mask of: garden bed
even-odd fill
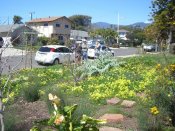
[[[62,65],[58,66],[51,67],[44,69],[29,69],[21,71],[17,76],[13,76],[9,86],[11,86],[10,95],[10,102],[6,97],[3,101],[8,104],[9,110],[11,105],[16,104],[16,100],[22,97],[26,100],[31,102],[37,101],[39,102],[44,101],[47,105],[49,114],[53,111],[48,101],[48,94],[51,93],[57,95],[62,101],[63,105],[69,105],[78,104],[78,107],[74,114],[74,119],[78,120],[84,114],[97,118],[101,116],[106,113],[119,113],[124,115],[124,121],[120,123],[116,124],[107,124],[107,126],[117,127],[121,129],[136,130],[141,130],[147,128],[156,129],[154,130],[164,129],[168,129],[168,127],[173,127],[170,120],[172,120],[171,115],[171,111],[167,110],[168,106],[172,106],[170,101],[173,100],[173,95],[168,88],[174,86],[174,81],[170,80],[171,74],[175,69],[173,65],[174,65],[175,61],[174,56],[167,56],[158,54],[160,55],[146,55],[138,57],[126,58],[119,61],[119,64],[102,73],[98,73],[81,79],[75,84],[74,77],[71,72],[71,67]],[[117,97],[121,99],[125,99],[132,100],[136,101],[136,106],[129,108],[124,108],[119,105],[107,105],[106,100],[114,97]],[[32,117],[36,118],[38,114],[30,114],[29,116],[24,113],[20,116],[21,108],[29,111],[32,107],[34,108],[35,103],[32,104],[25,102],[27,103],[23,105],[28,108],[20,107],[24,104],[19,105],[15,114],[27,120],[30,118],[35,121]],[[166,108],[164,103],[169,103]],[[162,99],[154,99],[154,97],[158,97]],[[4,93],[9,93],[6,89]],[[76,74],[80,75],[81,71]],[[163,101],[165,97],[167,101]],[[168,117],[165,119],[161,118],[163,117]],[[160,119],[156,123],[155,120]],[[150,110],[154,107],[155,110]],[[148,122],[153,120],[153,123]],[[159,87],[156,86],[158,82]],[[145,118],[146,115],[149,120]],[[31,106],[28,107],[28,103]],[[5,78],[2,80],[5,81]],[[10,110],[5,111],[9,112]],[[163,112],[167,111],[167,113]]]

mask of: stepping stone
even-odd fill
[[[121,104],[123,106],[127,108],[129,108],[133,107],[136,103],[135,101],[124,100]]]
[[[113,98],[106,100],[107,102],[107,104],[109,104],[113,105],[118,104],[121,100],[118,98]]]
[[[118,128],[108,127],[102,127],[98,130],[101,131],[122,131],[122,130]]]
[[[142,92],[143,93],[137,93],[136,96],[144,98],[146,97],[146,94]]]
[[[108,122],[106,123],[119,123],[123,121],[124,120],[124,116],[121,114],[105,114],[98,119],[104,119]]]

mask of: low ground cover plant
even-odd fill
[[[175,95],[174,91],[175,83],[174,85],[175,77],[175,65],[174,67],[175,61],[174,56],[170,56],[158,55],[144,55],[144,56],[128,58],[123,59],[114,64],[105,70],[99,73],[94,73],[88,74],[88,71],[84,72],[87,68],[82,68],[78,73],[85,72],[85,79],[80,80],[77,84],[74,83],[73,78],[68,67],[63,65],[41,69],[29,69],[23,70],[18,74],[13,76],[9,84],[10,90],[5,90],[4,93],[6,96],[10,91],[10,99],[18,98],[20,96],[28,96],[25,99],[29,98],[28,101],[34,101],[39,99],[43,96],[49,91],[55,93],[58,89],[60,93],[67,97],[65,102],[69,102],[78,104],[81,108],[85,102],[91,101],[94,105],[98,106],[98,104],[106,104],[106,99],[116,97],[124,99],[132,99],[137,101],[138,105],[138,113],[137,117],[139,120],[140,128],[144,130],[156,130],[169,129],[166,127],[173,127],[175,122]],[[105,61],[109,62],[111,60],[105,60],[98,63],[103,64],[104,62],[104,66],[100,64],[100,69],[104,69],[109,63],[105,63]],[[79,113],[75,116],[80,118],[83,113],[77,112]],[[9,100],[9,96],[3,100],[5,102]],[[3,77],[2,82],[7,78]],[[83,102],[82,99],[86,99]],[[93,66],[93,63],[90,64]],[[77,103],[78,101],[81,103]],[[95,66],[99,67],[98,65]]]
[[[145,90],[145,88],[149,87],[154,81],[156,74],[155,75],[156,68],[152,68],[152,66],[145,66],[145,64],[136,59],[138,58],[133,58],[132,62],[127,59],[126,61],[119,65],[119,64],[98,75],[92,75],[83,81],[81,81],[76,87],[73,83],[71,84],[65,84],[67,83],[58,84],[58,87],[63,88],[61,89],[66,90],[67,93],[72,93],[76,95],[87,94],[91,100],[95,101],[102,101],[108,98],[116,97],[123,98],[130,98],[132,99],[136,97],[137,93],[141,92]]]
[[[61,80],[64,81],[66,78],[67,80],[67,70],[61,65],[59,66],[53,66],[55,67],[36,69],[38,68],[32,69],[25,69],[21,70],[18,74],[14,74],[11,79],[7,86],[8,88],[5,89],[3,93],[4,94],[4,98],[3,101],[6,102],[11,99],[12,100],[17,97],[22,96],[27,100],[30,101],[34,101],[39,99],[40,95],[40,92],[42,95],[42,93],[45,89],[44,87],[53,85],[54,84]],[[7,78],[5,76],[1,78],[2,80],[2,85],[4,84]]]

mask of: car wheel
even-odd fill
[[[59,63],[59,59],[55,59],[53,63],[53,65],[58,65]]]
[[[42,63],[37,61],[38,66],[39,65],[42,65]]]

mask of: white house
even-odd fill
[[[51,37],[55,37],[59,39],[59,40],[64,42],[65,41],[69,39],[70,38],[71,22],[67,17],[63,16],[59,17],[55,17],[41,18],[34,19],[28,22],[27,21],[27,25],[28,25],[39,32],[40,33],[39,36]]]
[[[127,34],[128,32],[129,34],[129,31],[122,29],[120,30],[119,30],[118,34],[120,38],[120,39],[127,40],[127,36],[126,38]]]

